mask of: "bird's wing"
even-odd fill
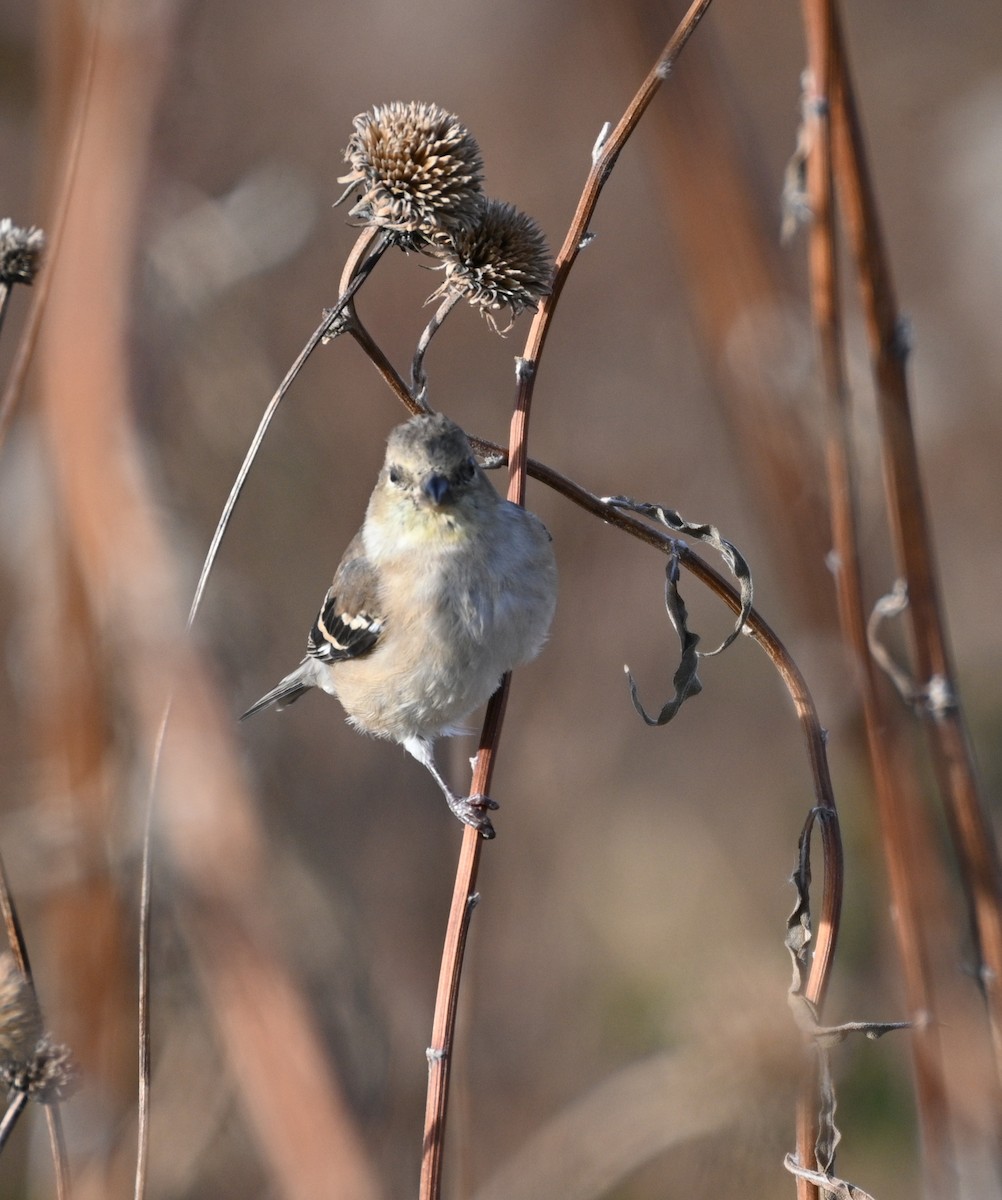
[[[308,639],[307,654],[328,664],[362,656],[374,649],[384,628],[378,589],[378,574],[365,555],[361,534],[357,534],[350,544],[335,574],[333,582],[325,597]]]

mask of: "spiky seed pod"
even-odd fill
[[[22,1064],[30,1058],[42,1033],[42,1018],[32,986],[22,973],[11,953],[7,951],[0,953],[0,1067],[12,1064]]]
[[[0,284],[10,285],[16,283],[31,284],[40,266],[45,244],[45,236],[43,231],[34,227],[24,228],[14,225],[10,218],[1,218],[0,223]]]
[[[482,157],[475,139],[456,117],[433,104],[393,102],[354,117],[354,131],[344,153],[351,170],[337,181],[349,185],[346,194],[357,193],[359,198],[350,213],[367,223],[382,226],[417,242],[467,227],[475,223],[481,202]]]
[[[545,237],[533,219],[507,202],[490,199],[482,204],[479,221],[473,228],[455,233],[448,246],[436,247],[435,253],[443,262],[445,278],[435,297],[458,293],[465,297],[497,327],[495,315],[505,309],[510,311],[509,325],[526,308],[535,308],[540,298],[549,293],[552,280],[553,262]]]
[[[67,1046],[54,1041],[47,1035],[38,1041],[28,1061],[21,1064],[0,1066],[0,1078],[7,1088],[27,1093],[31,1099],[46,1104],[67,1099],[75,1090],[78,1080],[78,1071],[71,1052]]]

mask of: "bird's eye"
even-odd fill
[[[399,469],[391,465],[388,476],[390,482],[395,485],[399,485],[402,481],[402,475]]]
[[[475,474],[476,468],[476,460],[471,455],[460,467],[457,474],[459,482],[466,483],[472,480]]]

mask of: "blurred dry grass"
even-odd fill
[[[36,376],[0,465],[0,571],[4,585],[0,835],[53,1026],[86,1061],[89,1085],[66,1112],[75,1157],[109,1165],[93,1194],[121,1194],[128,1180],[136,843],[146,740],[126,709],[139,684],[95,598],[117,594],[65,550],[69,522],[43,450],[54,377],[66,436],[65,471],[86,431],[104,329],[120,318],[118,353],[105,367],[130,402],[180,581],[143,579],[153,643],[170,642],[224,495],[265,401],[332,294],[353,233],[330,206],[352,115],[383,99],[431,99],[461,114],[486,153],[488,190],[532,211],[555,243],[564,233],[600,124],[617,117],[670,29],[657,5],[283,4],[159,5],[109,30],[109,47],[161,54],[162,86],[147,93],[150,124],[135,149],[135,240],[91,185],[74,246],[121,253],[92,259],[76,308],[55,308],[46,331],[51,381]],[[636,1167],[601,1193],[631,1200],[680,1194],[791,1195],[780,1158],[791,1142],[797,1052],[785,1005],[787,883],[810,783],[788,702],[763,657],[745,642],[703,669],[705,691],[666,731],[648,731],[630,710],[621,665],[630,662],[645,696],[659,701],[672,671],[658,560],[531,485],[528,500],[555,533],[563,598],[546,654],[515,677],[498,772],[499,838],[485,856],[464,997],[451,1163],[458,1194],[518,1195],[496,1183],[549,1122],[648,1059],[650,1093],[608,1092],[616,1112],[638,1094]],[[757,605],[785,638],[814,689],[827,725],[847,844],[847,912],[830,1015],[896,1017],[902,1001],[854,695],[831,621],[816,473],[810,462],[815,386],[800,244],[775,248],[782,170],[795,138],[802,45],[792,11],[772,4],[715,7],[614,172],[555,323],[537,385],[531,451],[601,493],[630,492],[716,523],[754,563]],[[986,779],[998,783],[1001,645],[991,571],[1002,525],[997,392],[1002,111],[1002,44],[998,6],[968,2],[959,9],[869,4],[846,16],[899,292],[915,326],[914,396],[959,670]],[[408,1194],[416,1178],[431,1007],[458,830],[413,762],[344,728],[336,705],[317,697],[239,733],[241,758],[268,841],[259,897],[284,946],[388,1195]],[[202,613],[201,641],[224,704],[234,715],[295,662],[332,565],[358,521],[397,408],[351,344],[318,351],[286,404],[240,506]],[[185,935],[190,895],[161,858],[156,925],[153,1197],[270,1194],[262,1153],[219,1042]],[[25,224],[46,219],[77,28],[53,0],[39,14],[14,3],[0,8],[0,209]],[[886,1200],[916,1193],[916,1157],[905,1045],[893,1038],[842,1055],[842,1172]],[[465,311],[436,340],[428,361],[433,400],[470,429],[503,441],[522,326],[503,342]],[[385,349],[406,363],[437,277],[399,255],[382,265],[359,306]],[[891,583],[883,529],[864,513],[871,587]],[[708,640],[729,619],[689,587],[685,596]],[[859,430],[874,512],[881,486],[864,402]],[[0,1195],[26,1192],[9,1150],[0,1169]],[[23,320],[23,295],[0,344],[5,372]],[[14,1150],[41,1179],[40,1153],[22,1132]],[[776,458],[768,470],[746,464],[757,440]],[[854,381],[865,398],[865,347],[857,337]],[[682,1116],[703,1141],[676,1146]],[[962,930],[960,902],[949,899],[947,929]],[[601,1160],[603,1129],[581,1135]],[[152,711],[165,680],[153,677],[145,704]]]

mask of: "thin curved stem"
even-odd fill
[[[412,363],[411,374],[411,392],[417,402],[427,410],[427,378],[423,364],[425,355],[432,339],[448,315],[461,299],[461,293],[453,291],[446,295],[420,337]]]
[[[0,1120],[0,1152],[1,1154],[19,1118],[27,1105],[29,1097],[27,1091],[17,1090]]]
[[[12,288],[10,284],[6,283],[0,283],[0,333],[2,333],[4,322],[10,299]]]
[[[509,465],[512,472],[521,469],[518,460],[525,457],[525,427],[527,418],[518,414],[528,412],[539,362],[555,310],[570,272],[579,253],[589,240],[589,225],[601,193],[623,148],[659,89],[671,72],[677,59],[710,5],[711,0],[694,0],[687,12],[615,128],[611,132],[604,128],[592,152],[592,167],[567,234],[555,262],[554,277],[549,294],[542,298],[531,325],[517,377],[516,415],[513,419],[513,432],[516,436],[514,461]]]
[[[68,1164],[68,1155],[60,1106],[54,1103],[44,1105],[50,1144],[52,1148],[57,1200],[68,1200],[71,1195],[71,1183]]]
[[[351,301],[390,243],[390,236],[380,229],[367,228],[362,233],[350,258],[346,283],[343,279],[339,298],[335,306],[326,312],[318,327],[307,341],[269,402],[249,447],[222,511],[196,586],[186,626],[191,629],[197,614],[207,581],[231,516],[262,442],[277,408],[305,363],[320,342],[334,332]]]
[[[416,398],[404,382],[399,373],[358,316],[354,305],[350,305],[344,313],[343,324],[344,332],[353,337],[394,394],[412,415],[427,414],[433,411],[420,399]]]
[[[151,1088],[150,983],[151,913],[152,903],[152,823],[156,785],[158,780],[164,743],[172,705],[169,697],[160,721],[153,750],[143,822],[139,910],[137,1026],[138,1050],[137,1143],[134,1200],[142,1200],[146,1189],[149,1148],[149,1129]]]
[[[304,364],[319,343],[340,326],[357,292],[391,242],[391,237],[382,230],[366,228],[358,238],[347,260],[335,306],[327,312],[286,374],[265,410],[221,513],[194,592],[186,627],[190,631],[197,615],[206,585],[231,516],[275,412]],[[137,1158],[134,1191],[135,1200],[141,1200],[145,1193],[148,1156],[151,1076],[150,1015],[150,969],[152,870],[151,846],[153,806],[172,701],[169,696],[160,722],[153,751],[144,813],[139,913],[138,1048],[138,1103]]]

